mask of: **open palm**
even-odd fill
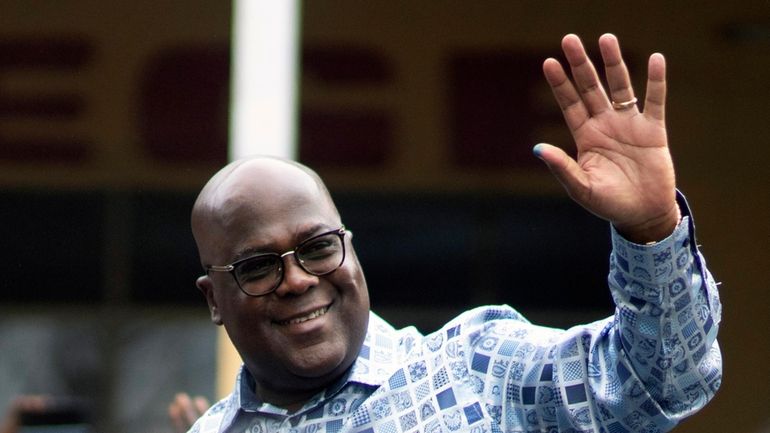
[[[679,211],[675,198],[675,176],[667,141],[664,116],[666,86],[665,81],[665,60],[661,54],[653,54],[649,59],[647,89],[643,112],[639,112],[627,69],[622,59],[618,42],[614,35],[604,34],[599,41],[610,92],[608,96],[579,38],[574,35],[566,35],[561,44],[572,71],[573,83],[557,60],[548,58],[543,65],[544,73],[562,110],[577,147],[577,160],[573,159],[559,148],[545,144],[536,145],[535,152],[549,167],[573,199],[594,214],[611,222],[623,234],[631,240],[642,242],[660,240],[672,231],[679,219]]]

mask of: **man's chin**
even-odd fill
[[[289,364],[289,372],[293,375],[304,381],[314,382],[321,381],[331,381],[335,379],[349,367],[352,362],[346,362],[343,356],[332,357],[321,358],[306,358],[298,360]]]

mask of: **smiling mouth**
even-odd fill
[[[280,325],[287,325],[303,323],[304,322],[315,319],[324,315],[328,312],[330,306],[326,306],[311,312],[304,316],[295,318],[288,320],[276,322]]]

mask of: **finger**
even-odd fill
[[[35,412],[40,412],[44,410],[49,403],[51,397],[40,395],[24,395],[16,398],[12,404],[13,409],[20,412],[24,411]]]
[[[588,57],[581,41],[576,35],[571,34],[564,37],[562,41],[562,48],[569,63],[571,68],[573,78],[577,89],[588,111],[592,115],[596,115],[605,111],[611,108],[608,98],[593,64]]]
[[[177,393],[172,404],[169,408],[169,414],[175,426],[184,428],[185,426],[189,427],[191,424],[191,418],[193,421],[198,418],[195,414],[194,408],[188,394],[184,393]]]
[[[199,396],[194,399],[194,401],[195,407],[197,411],[198,417],[204,414],[208,409],[210,405],[207,399],[203,397]]]
[[[604,64],[606,76],[609,88],[611,100],[615,102],[621,103],[634,100],[635,97],[627,67],[623,59],[617,38],[611,34],[603,34],[599,40],[599,44]],[[635,104],[624,111],[639,112]]]
[[[556,59],[550,58],[543,63],[543,71],[547,81],[561,109],[567,125],[572,133],[576,130],[589,118],[589,114],[577,91],[567,76],[561,64]]]
[[[661,123],[665,120],[666,77],[665,79],[666,69],[665,57],[659,53],[651,54],[648,64],[648,77],[645,102],[644,105],[644,115]]]
[[[544,161],[552,173],[563,186],[567,192],[569,196],[579,203],[585,203],[589,192],[587,177],[576,161],[559,148],[545,143],[540,143],[535,146],[533,151],[537,157]]]
[[[173,428],[175,432],[179,433],[183,433],[187,431],[185,424],[182,418],[182,411],[176,401],[172,401],[168,407],[168,415],[171,422]]]
[[[200,415],[198,411],[196,406],[187,394],[182,394],[182,400],[183,404],[181,406],[184,412],[184,420],[186,423],[188,428],[198,419]]]

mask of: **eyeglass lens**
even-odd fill
[[[340,266],[344,257],[344,251],[340,233],[336,232],[328,233],[306,240],[293,251],[297,261],[306,272],[315,275],[322,275],[332,272]],[[282,259],[280,255],[271,253],[252,257],[238,264],[234,270],[236,279],[242,290],[249,294],[258,295],[269,293],[280,284],[284,270]]]

